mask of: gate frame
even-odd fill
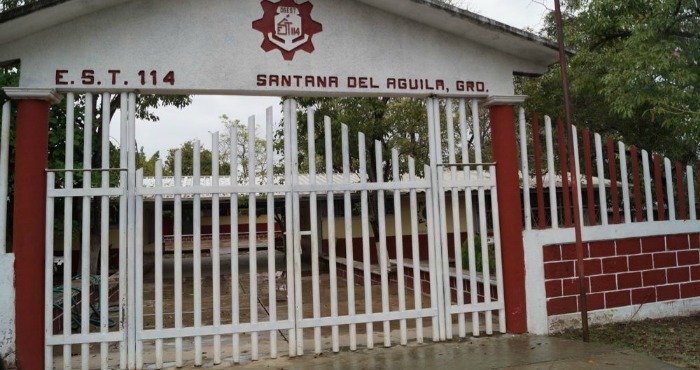
[[[16,166],[16,189],[15,199],[23,199],[27,201],[17,202],[14,210],[15,232],[17,315],[17,360],[23,368],[40,368],[44,366],[44,328],[37,324],[36,317],[44,315],[44,277],[46,254],[43,246],[45,235],[45,220],[37,221],[36,214],[46,214],[46,173],[47,155],[36,142],[45,143],[48,139],[48,116],[50,105],[60,102],[62,96],[53,89],[19,88],[5,88],[6,94],[18,102],[17,124],[19,128],[16,155],[16,162],[24,165]],[[490,109],[494,158],[497,162],[499,218],[504,249],[502,254],[510,257],[504,260],[505,303],[508,333],[522,333],[527,330],[525,304],[524,255],[522,237],[522,212],[515,212],[512,207],[520,209],[517,149],[515,135],[514,105],[524,102],[525,96],[490,96],[484,105]],[[135,216],[135,195],[128,209],[129,214]],[[129,182],[135,182],[136,171],[130,171]],[[129,329],[129,337],[135,339],[135,331]],[[131,160],[128,167],[135,169],[135,163]],[[43,195],[44,201],[36,201],[38,195]],[[130,237],[132,247],[135,241]],[[136,250],[130,250],[132,256]]]

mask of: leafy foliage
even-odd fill
[[[249,142],[249,131],[247,126],[243,124],[237,119],[231,119],[225,114],[219,117],[226,129],[220,135],[220,144],[222,156],[222,161],[228,162],[232,148],[235,148],[239,161],[239,167],[237,170],[237,180],[240,182],[247,180],[249,175],[249,163],[251,156],[254,160],[255,173],[258,180],[264,182],[268,175],[268,157],[267,153],[266,140],[258,135],[259,127],[255,126],[255,132],[254,147],[251,154]],[[273,136],[273,153],[280,150],[284,146],[280,136]],[[273,157],[273,175],[278,175],[284,172],[282,164]],[[237,133],[236,143],[232,143],[231,130],[235,126]]]
[[[195,141],[191,140],[184,143],[178,148],[169,149],[164,165],[164,175],[169,176],[173,176],[175,172],[175,159],[176,153],[179,149],[181,153],[182,176],[191,176],[194,172],[194,165]],[[212,152],[205,148],[200,148],[200,174],[203,176],[212,176]],[[228,173],[228,166],[224,172]]]
[[[621,2],[614,0],[571,0],[566,3],[564,19],[567,46],[577,51],[569,60],[571,91],[574,124],[578,125],[684,162],[696,162],[700,151],[700,94],[696,91],[700,80],[700,9],[694,0],[634,0]],[[530,96],[529,108],[557,117],[563,117],[563,104],[559,67],[554,65],[545,76],[534,80],[519,79],[520,92]],[[556,39],[554,15],[549,13],[542,33],[545,38]]]

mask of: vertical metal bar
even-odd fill
[[[361,224],[362,234],[363,256],[363,279],[365,307],[365,314],[368,315],[373,312],[372,305],[372,285],[371,276],[369,232],[368,197],[368,190],[363,190],[361,192]],[[361,183],[364,189],[367,182],[367,171],[366,148],[365,136],[361,131],[358,135],[358,143],[360,170],[359,174]],[[371,349],[374,347],[373,336],[373,322],[366,322],[367,349]]]
[[[422,309],[422,293],[420,255],[418,229],[418,206],[416,189],[411,188],[410,192],[411,238],[412,258],[413,280],[414,302],[414,309],[418,310]],[[423,343],[423,322],[422,318],[416,318],[416,339],[419,344]],[[411,157],[408,158],[409,177],[409,181],[414,182],[416,178],[415,169],[415,160]]]
[[[119,185],[123,192],[119,204],[119,303],[119,330],[123,335],[123,339],[120,344],[120,369],[127,369],[128,354],[127,341],[128,337],[127,328],[127,318],[126,316],[128,307],[127,294],[127,226],[127,175],[126,171],[121,171],[120,176]],[[128,124],[128,93],[120,93],[120,168],[127,168]]]
[[[46,341],[54,335],[53,328],[54,300],[53,287],[53,267],[54,245],[54,211],[55,201],[53,197],[47,195],[45,246],[46,253],[45,266],[45,295],[44,300],[45,304],[44,331]],[[45,352],[45,363],[44,368],[47,370],[53,369],[53,346],[46,345],[44,350]],[[55,184],[55,172],[47,172],[47,194],[49,194],[54,190]],[[5,103],[4,109],[9,111],[9,103]],[[5,251],[0,251],[1,254]]]
[[[524,107],[519,107],[519,121],[520,143],[522,173],[523,189],[524,220],[526,230],[532,230],[532,215],[530,193],[529,159],[527,150],[528,144],[526,126],[525,111]]]
[[[382,313],[390,313],[389,293],[389,287],[388,272],[391,267],[389,266],[388,251],[386,241],[386,225],[385,200],[383,191],[377,191],[379,230],[379,253],[380,277],[382,300]],[[381,142],[375,139],[375,155],[377,159],[377,183],[383,182],[383,172],[378,169],[383,166],[383,157],[381,153]],[[388,320],[383,320],[383,344],[385,348],[391,348],[391,330],[390,326],[391,322]]]
[[[631,212],[630,199],[628,177],[627,162],[626,155],[626,151],[624,143],[618,141],[618,147],[620,166],[621,179],[623,198],[623,203],[624,215],[625,223],[631,223]]]
[[[212,195],[212,245],[211,249],[212,267],[213,324],[216,329],[219,329],[221,324],[221,294],[220,249],[220,195],[216,193]],[[219,186],[219,166],[220,162],[219,141],[219,131],[212,133],[212,159],[211,163],[212,169],[212,186]],[[221,335],[214,335],[214,353],[213,364],[219,364],[222,362],[221,357]]]
[[[300,221],[300,196],[298,192],[293,192],[293,207],[294,215],[293,219],[294,241],[294,274],[295,298],[294,302],[295,314],[299,323],[303,318],[302,299],[301,262],[301,244]],[[291,119],[291,125],[292,180],[292,185],[299,185],[299,164],[298,141],[297,104],[296,100],[291,99],[290,103]],[[300,329],[296,331],[297,339],[297,353],[303,356],[304,350],[303,330]]]
[[[193,214],[193,279],[194,328],[200,328],[202,325],[202,287],[201,264],[201,196],[194,193],[192,206]],[[201,160],[201,146],[199,140],[194,140],[193,151],[193,186],[199,186],[201,183]],[[202,336],[194,336],[194,362],[195,366],[201,366],[203,361],[202,356]]]
[[[335,226],[334,192],[329,191],[327,193],[328,247],[329,255],[330,295],[331,317],[337,317],[338,313],[337,276],[337,252]],[[333,184],[332,152],[332,135],[331,118],[326,116],[324,121],[325,156],[326,178],[327,184]],[[332,348],[333,352],[339,352],[338,325],[332,326]],[[351,268],[352,265],[348,264],[347,269]]]
[[[7,249],[7,215],[8,179],[9,163],[10,119],[11,104],[8,100],[2,107],[2,118],[0,132],[0,254],[6,253]]]
[[[267,193],[267,227],[268,249],[268,264],[269,322],[277,322],[277,289],[276,284],[275,231],[274,214],[275,216],[274,203],[274,193]],[[272,185],[274,180],[273,155],[273,138],[274,134],[273,129],[273,107],[268,107],[266,111],[266,166],[267,184]],[[272,329],[269,333],[270,337],[270,358],[277,358],[277,331]]]
[[[174,201],[174,280],[175,288],[174,297],[175,295],[174,309],[175,329],[182,329],[182,303],[183,299],[182,282],[182,197],[176,193]],[[176,188],[182,188],[182,153],[179,148],[175,154],[175,164],[174,179]],[[176,366],[183,367],[183,341],[182,337],[175,338]]]
[[[533,142],[535,174],[537,190],[538,214],[538,228],[542,229],[546,228],[544,193],[544,189],[542,169],[542,151],[540,134],[539,117],[536,111],[532,113],[532,122]]]
[[[230,240],[230,248],[231,290],[231,308],[232,326],[237,330],[240,323],[239,281],[239,241],[238,218],[238,191],[237,193],[239,164],[238,163],[238,129],[236,124],[229,128],[230,142],[230,155],[229,159],[230,167],[230,183],[232,187],[230,198],[230,231],[231,235]],[[240,334],[237,332],[232,335],[232,361],[235,363],[240,363]]]
[[[497,297],[500,302],[504,302],[504,286],[503,279],[502,254],[500,232],[500,228],[497,186],[493,186],[490,190],[491,196],[492,222],[493,227],[494,243],[497,289]],[[506,322],[505,309],[499,309],[499,331],[502,333],[506,333]],[[494,165],[490,169],[490,176],[494,184],[496,184],[496,169]]]
[[[346,273],[346,277],[348,301],[348,316],[355,316],[354,265],[353,241],[352,222],[352,214],[351,191],[344,191],[344,215],[345,231],[346,257],[347,262]],[[343,181],[346,185],[351,183],[350,176],[350,150],[347,124],[342,124],[341,129],[342,157],[343,171]],[[350,346],[350,351],[355,351],[357,347],[356,323],[349,326]]]
[[[81,309],[80,318],[81,334],[86,335],[90,333],[90,277],[90,242],[91,220],[90,216],[91,198],[86,196],[82,198],[81,257],[81,273],[80,280],[81,284],[80,295]],[[83,138],[83,187],[84,189],[91,188],[92,148],[93,103],[93,96],[90,92],[85,95],[85,108]],[[90,350],[88,342],[81,344],[81,365],[83,369],[87,370],[89,366]]]
[[[655,179],[654,178],[656,192],[657,206],[657,218],[660,222],[665,220],[665,207],[663,193],[663,187],[661,167],[661,159],[659,155],[655,154],[653,156],[654,161],[654,165]]]
[[[607,225],[608,223],[607,199],[606,192],[606,186],[603,155],[602,148],[602,139],[600,135],[596,133],[594,136],[596,152],[596,157],[597,171],[598,181],[599,205],[601,217],[601,225]]]
[[[127,135],[128,139],[126,147],[127,151],[127,182],[127,189],[128,193],[127,204],[127,279],[128,283],[127,294],[127,300],[130,306],[128,313],[128,342],[130,346],[129,350],[128,359],[129,366],[133,368],[136,364],[136,317],[143,315],[143,307],[136,302],[136,290],[141,288],[135,285],[136,265],[138,260],[136,254],[135,226],[136,201],[135,192],[136,172],[135,153],[136,149],[135,130],[136,102],[136,96],[133,92],[128,94],[128,124]]]
[[[569,176],[568,157],[566,147],[565,131],[562,120],[558,120],[557,122],[558,144],[561,173],[563,206],[562,210],[564,218],[564,226],[568,228],[573,226],[571,215],[571,208]]]
[[[651,179],[650,170],[649,156],[647,151],[643,150],[642,151],[643,172],[644,180],[645,194],[647,217],[647,221],[650,222],[654,220],[653,215],[653,204]]]
[[[610,179],[610,184],[612,203],[613,218],[612,223],[614,224],[618,224],[622,221],[620,220],[619,203],[617,181],[617,173],[615,155],[613,139],[608,139],[607,142],[608,166]]]
[[[312,274],[312,293],[313,319],[321,318],[320,295],[319,266],[319,245],[317,229],[317,195],[314,191],[310,193],[311,235],[311,252]],[[307,130],[308,154],[310,185],[316,185],[316,159],[315,136],[315,112],[312,108],[307,111]],[[313,328],[314,334],[314,353],[319,355],[322,351],[321,336],[321,327],[317,326]],[[330,149],[326,147],[326,150]]]
[[[467,252],[468,256],[467,260],[468,266],[470,290],[470,304],[476,304],[478,301],[478,284],[476,272],[475,245],[474,213],[473,208],[472,187],[468,186],[465,190],[466,220],[467,225]],[[465,164],[470,162],[468,149],[469,141],[467,135],[466,113],[462,112],[462,108],[460,103],[460,123],[462,135],[461,145],[462,153],[462,160]],[[479,313],[475,311],[472,314],[472,336],[480,336]],[[471,168],[468,164],[463,167],[465,179],[469,183],[472,177]],[[474,115],[472,119],[474,122],[478,122],[478,105],[474,104],[472,108]]]
[[[575,183],[572,176],[572,181],[574,201],[574,219],[577,259],[577,273],[579,281],[580,295],[581,317],[584,343],[589,341],[588,322],[588,314],[586,292],[584,281],[585,275],[583,260],[583,251],[581,233],[580,198],[578,176]],[[569,94],[569,86],[567,61],[564,43],[564,35],[560,1],[555,0],[555,14],[558,39],[558,45],[562,80],[564,93],[565,113],[567,124],[567,128],[569,132],[568,139],[571,140],[572,122],[571,106]],[[569,153],[573,156],[572,148],[569,146]],[[572,162],[572,166],[577,165]]]
[[[665,175],[667,196],[669,213],[669,221],[676,221],[676,215],[674,194],[673,183],[672,166],[670,161],[668,158],[664,158]]]
[[[318,234],[318,221],[317,194],[312,191],[309,195],[309,206],[311,234],[311,284],[313,312],[313,318],[317,319],[321,317],[321,298],[319,278],[319,257]],[[310,107],[306,113],[307,139],[307,147],[309,166],[309,180],[312,185],[316,185],[316,147],[315,122],[315,111]],[[324,350],[321,347],[321,327],[317,326],[313,328],[314,332],[314,353],[319,354]]]
[[[295,300],[296,296],[294,259],[295,251],[293,223],[294,213],[292,196],[294,183],[292,177],[292,138],[292,115],[296,115],[296,111],[292,110],[291,98],[284,101],[284,137],[285,181],[289,181],[292,185],[292,191],[285,193],[285,224],[287,275],[287,289],[288,319],[295,322],[294,328],[290,329],[288,336],[290,358],[304,353],[297,353],[297,331],[304,330],[297,326],[302,317],[296,317]]]
[[[135,217],[135,251],[136,261],[140,261],[136,265],[136,277],[135,281],[136,291],[136,297],[135,304],[139,307],[139,311],[136,317],[136,331],[142,332],[144,328],[143,319],[143,283],[144,266],[143,259],[143,224],[144,219],[143,214],[143,196],[137,194],[136,198]],[[143,353],[143,341],[136,339],[136,369],[142,369],[144,364]],[[143,169],[138,169],[136,175],[136,188],[141,189],[143,182]]]
[[[449,262],[449,249],[447,235],[446,201],[445,190],[443,186],[444,174],[444,167],[440,166],[443,160],[440,105],[437,99],[433,106],[434,111],[433,128],[433,140],[435,160],[436,172],[435,182],[438,200],[436,214],[436,228],[440,231],[438,234],[441,257],[439,261],[443,277],[444,311],[444,332],[445,339],[452,339],[452,318],[450,313],[451,303],[450,269]]]
[[[109,196],[101,196],[100,241],[100,301],[100,332],[104,335],[109,332],[109,246]],[[104,170],[110,167],[110,150],[109,139],[110,135],[111,101],[111,95],[108,93],[104,93],[101,98],[103,111],[102,109],[101,166],[103,170],[101,174],[101,187],[104,191],[110,187],[109,181],[110,173]],[[109,354],[108,343],[104,342],[100,346],[101,369],[106,370],[108,367],[108,358]]]
[[[155,330],[163,330],[163,196],[159,194],[155,196],[155,228],[154,232],[155,236],[154,246],[155,254]],[[155,165],[155,185],[157,189],[162,189],[163,185],[163,164],[161,160],[158,160]],[[163,339],[156,339],[156,369],[163,369]]]
[[[642,222],[643,220],[642,200],[641,191],[641,186],[639,170],[639,158],[637,149],[635,146],[631,146],[631,159],[632,163],[633,183],[634,189],[635,211],[635,222]]]
[[[696,179],[696,183],[699,187],[700,185],[700,170],[697,170],[695,174]],[[692,207],[695,209],[696,206],[694,202],[692,205]],[[692,176],[690,173],[689,176]],[[693,190],[696,190],[694,187]],[[700,188],[697,189],[700,191]]]
[[[550,207],[551,228],[558,228],[558,217],[556,187],[556,175],[554,161],[553,136],[551,119],[549,116],[545,116],[546,142],[548,169],[548,179]]]
[[[696,207],[695,208],[696,201],[695,188],[693,176],[693,166],[686,166],[687,179],[688,197],[689,202],[689,206],[690,220],[697,220]]]
[[[686,208],[686,203],[687,201],[685,192],[685,188],[683,182],[683,170],[682,166],[680,162],[676,162],[676,180],[677,186],[678,202],[680,215],[680,219],[684,220],[688,219]]]
[[[576,184],[572,184],[572,189],[576,191],[576,198],[574,198],[578,204],[579,216],[579,220],[583,220],[583,206],[582,199],[581,178],[580,155],[578,143],[578,139],[577,130],[576,126],[571,125],[571,129],[572,141],[573,146],[574,168],[575,180]]]
[[[72,252],[73,248],[72,243],[72,235],[73,227],[72,223],[73,213],[73,198],[66,197],[64,200],[64,236],[63,245],[64,249],[63,294],[63,333],[65,337],[71,335],[72,303]],[[75,113],[75,98],[73,93],[68,93],[66,97],[66,133],[65,156],[65,181],[64,188],[70,191],[73,187],[73,172],[71,171],[74,167],[74,135]],[[64,345],[63,349],[64,369],[71,369],[71,345]]]
[[[258,294],[257,281],[258,277],[257,268],[257,245],[256,241],[257,227],[257,218],[256,193],[252,192],[248,194],[249,206],[248,212],[249,232],[249,264],[250,278],[249,293],[250,323],[254,325],[258,322]],[[255,149],[256,131],[255,120],[255,116],[250,116],[248,120],[248,183],[252,188],[256,183],[256,173],[255,168],[256,164]],[[256,361],[259,359],[258,346],[258,332],[251,332],[251,360]]]
[[[405,286],[405,278],[403,248],[403,238],[401,204],[401,195],[399,190],[394,190],[394,212],[395,238],[397,269],[399,311],[403,312],[406,311]],[[393,182],[398,183],[401,181],[399,171],[399,157],[397,149],[392,149],[392,158]],[[400,345],[407,345],[407,325],[405,319],[400,319]]]
[[[491,288],[490,265],[488,242],[488,236],[486,210],[485,188],[479,185],[478,192],[479,222],[479,232],[481,244],[482,270],[483,285],[484,303],[491,303]],[[492,311],[485,311],[485,331],[487,335],[493,334],[493,326]],[[477,176],[479,180],[483,180],[483,172]]]
[[[479,233],[481,236],[482,262],[484,291],[484,302],[490,303],[491,299],[490,294],[490,283],[488,259],[487,232],[486,216],[485,189],[480,186],[477,190],[479,213]],[[478,115],[478,107],[474,101],[473,111],[474,115],[473,128],[476,139],[474,140],[475,146],[475,161],[478,163],[477,168],[477,180],[484,180],[484,170],[481,164],[483,160],[481,138],[481,124]],[[485,313],[486,334],[492,334],[492,314],[490,310]]]
[[[438,166],[440,159],[440,154],[436,143],[440,137],[439,126],[439,103],[437,99],[429,98],[427,100],[429,139],[430,169],[432,210],[430,214],[435,218],[432,222],[432,230],[435,232],[432,234],[433,242],[432,248],[435,248],[435,261],[434,259],[435,273],[436,291],[431,291],[431,295],[436,293],[437,297],[437,307],[439,307],[438,322],[438,329],[439,336],[436,340],[445,340],[447,337],[446,333],[449,305],[449,295],[446,296],[445,292],[449,293],[449,277],[445,275],[445,271],[443,268],[443,247],[440,217],[440,206],[442,198],[439,194],[441,191],[439,179],[442,175]],[[447,280],[447,287],[442,286]]]
[[[452,188],[450,193],[453,228],[453,247],[455,263],[455,273],[456,303],[461,307],[464,303],[464,293],[463,270],[461,256],[461,228],[459,204],[459,190]],[[446,122],[448,145],[448,157],[449,163],[456,164],[455,141],[455,135],[453,113],[453,103],[451,99],[446,99]],[[457,315],[458,319],[458,334],[461,339],[466,336],[466,330],[465,315],[461,313]],[[451,165],[450,170],[450,178],[453,182],[457,180],[457,167]],[[462,103],[458,109],[461,113]]]
[[[582,129],[582,134],[584,145],[584,165],[586,177],[587,200],[588,210],[589,225],[596,225],[595,198],[594,187],[592,173],[592,158],[591,149],[590,134],[588,130]]]
[[[425,194],[426,198],[426,209],[428,249],[429,258],[430,302],[431,308],[439,312],[432,317],[433,342],[440,341],[440,336],[441,332],[440,327],[443,315],[440,311],[444,309],[442,302],[439,297],[442,293],[441,288],[438,284],[442,277],[439,273],[436,259],[438,258],[435,238],[434,215],[434,202],[431,189],[427,189]],[[430,181],[432,181],[432,175],[429,165],[424,165],[424,172]]]

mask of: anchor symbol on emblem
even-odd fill
[[[291,51],[306,43],[310,37],[303,33],[302,24],[302,20],[298,8],[291,6],[280,6],[277,10],[275,18],[275,25],[274,32],[267,33],[270,41],[282,49],[287,51]]]

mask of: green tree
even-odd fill
[[[700,9],[695,0],[573,0],[566,3],[564,19],[567,46],[577,51],[569,60],[572,106],[574,124],[678,160],[691,163],[697,161],[700,149],[700,95],[696,90],[700,80]],[[520,93],[530,96],[528,108],[557,117],[563,117],[563,104],[559,67],[554,65],[546,75],[535,79],[523,79],[519,81]],[[546,18],[542,36],[552,39],[556,38],[553,13]]]
[[[178,148],[172,148],[168,150],[164,165],[164,175],[173,176],[175,172],[175,159],[176,153],[179,149],[181,153],[182,176],[190,176],[194,174],[194,153],[195,141],[191,140],[184,143]],[[203,176],[211,176],[212,172],[212,151],[201,147],[200,152],[200,174]]]
[[[144,176],[155,176],[155,168],[156,162],[160,160],[160,153],[161,152],[157,151],[148,159],[142,146],[136,154],[136,167],[143,169]]]
[[[237,131],[237,140],[233,145],[239,159],[239,168],[235,170],[237,174],[237,182],[247,181],[249,174],[249,162],[251,155],[249,144],[249,134],[248,127],[244,125],[237,119],[232,119],[225,114],[219,117],[225,128],[220,135],[220,145],[222,156],[222,160],[228,163],[232,146],[232,139],[230,133],[231,127],[236,127]],[[268,174],[268,160],[266,144],[266,139],[260,137],[259,133],[260,129],[256,126],[255,134],[254,149],[252,155],[255,161],[255,173],[259,183],[265,182]],[[273,158],[273,175],[278,175],[283,173],[283,168],[280,163]],[[273,148],[279,148],[284,144],[280,142],[279,137],[273,137]]]

